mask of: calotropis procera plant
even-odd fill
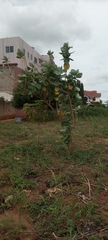
[[[58,67],[58,66],[54,64],[54,59],[53,52],[49,51],[48,50],[49,60],[48,62],[43,62],[41,71],[40,73],[34,65],[34,64],[30,63],[30,67],[29,71],[28,69],[23,70],[21,75],[19,75],[19,83],[21,90],[22,91],[39,100],[39,99],[43,101],[55,114],[58,118],[61,123],[62,127],[61,132],[64,141],[67,146],[69,151],[71,151],[73,146],[73,131],[75,127],[75,113],[79,104],[81,100],[81,96],[79,94],[80,89],[79,89],[77,85],[78,79],[82,77],[82,73],[81,73],[77,70],[72,69],[68,74],[67,71],[70,67],[70,61],[74,59],[69,58],[73,52],[71,54],[70,52],[70,48],[68,43],[64,43],[60,53],[62,55],[64,63],[64,67]],[[22,59],[22,56],[24,61],[25,58],[22,51],[22,53],[18,49],[17,56],[17,57]],[[56,103],[56,109],[52,104],[53,101],[57,102]]]

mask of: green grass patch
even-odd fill
[[[76,127],[73,133],[73,150],[70,154],[64,144],[59,133],[60,125],[57,121],[49,122],[38,125],[37,123],[27,122],[15,123],[14,121],[4,122],[0,122],[0,129],[1,133],[0,144],[0,212],[1,215],[0,228],[1,233],[0,238],[4,240],[20,238],[21,232],[26,231],[25,226],[30,233],[26,236],[31,240],[31,236],[35,236],[39,239],[47,238],[48,240],[54,237],[53,233],[60,237],[71,237],[71,239],[76,239],[81,236],[80,233],[86,234],[85,236],[89,239],[95,239],[101,228],[108,225],[107,216],[107,202],[108,180],[108,163],[107,159],[108,147],[108,129],[107,118],[100,117],[91,117],[87,116],[87,118],[82,116],[78,118]],[[18,216],[15,224],[13,214],[10,218],[10,213],[14,213]],[[28,229],[28,226],[34,229],[33,232]],[[23,218],[22,222],[18,221],[19,218]],[[7,219],[4,219],[5,214],[7,214]],[[104,236],[108,234],[105,230]],[[49,190],[53,192],[49,195]],[[87,230],[89,227],[90,231]]]

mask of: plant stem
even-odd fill
[[[73,108],[70,96],[69,90],[67,91],[69,102],[70,108],[71,118],[73,127],[75,128],[75,119],[74,115]],[[72,139],[73,141],[73,134],[72,136],[73,130],[71,125],[70,129],[70,133],[71,139],[69,143],[68,144],[68,150],[71,151],[72,149],[73,143]]]
[[[72,119],[73,127],[75,127],[75,119],[74,115],[73,108],[70,96],[69,89],[67,92],[69,101],[70,109]]]
[[[58,118],[61,123],[62,118],[61,120],[61,118],[57,112],[46,99],[43,99],[44,101],[50,108]]]

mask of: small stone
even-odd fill
[[[6,203],[12,200],[13,199],[13,195],[9,195],[5,200],[5,204]]]

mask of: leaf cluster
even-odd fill
[[[25,54],[21,49],[18,49],[17,52],[17,58],[21,59],[22,58],[26,55]]]
[[[61,47],[61,51],[60,54],[62,55],[63,59],[61,60],[64,60],[64,64],[70,63],[69,62],[70,60],[73,61],[72,57],[71,59],[70,57],[72,53],[75,53],[73,52],[69,52],[69,50],[73,47],[70,47],[68,43],[64,43],[63,47]]]
[[[9,62],[9,58],[8,60],[7,56],[3,56],[2,60],[2,64],[3,62],[4,64]]]
[[[44,122],[47,118],[47,107],[43,100],[37,100],[36,102],[32,104],[27,104],[29,103],[24,104],[24,111],[26,115],[28,118],[29,119],[33,121]]]

